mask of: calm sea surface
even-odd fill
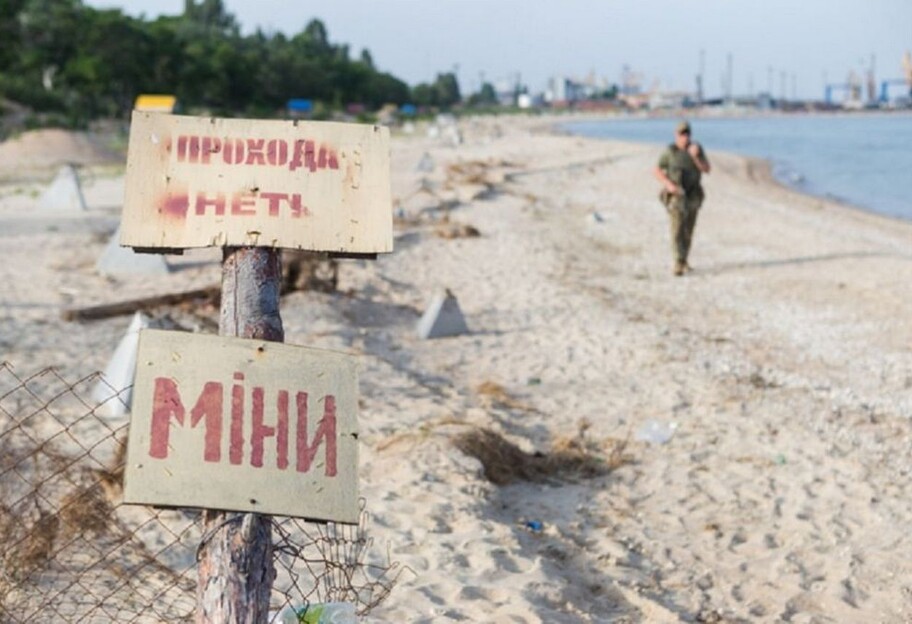
[[[782,182],[807,193],[837,199],[870,211],[912,221],[912,115],[906,114],[836,115],[692,119],[693,138],[703,144],[712,160],[713,150],[763,158],[772,162],[774,175]],[[591,122],[571,122],[563,126],[567,131],[595,138],[607,138],[657,144],[657,159],[660,147],[672,141],[676,119],[620,119]]]

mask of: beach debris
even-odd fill
[[[512,395],[501,385],[495,382],[489,380],[483,382],[477,386],[476,391],[485,406],[499,408],[515,409],[529,412],[536,411],[536,408],[517,399]]]
[[[535,533],[539,533],[543,531],[544,527],[543,523],[538,520],[529,520],[524,523],[524,527]]]
[[[443,137],[446,143],[455,148],[461,145],[464,141],[463,135],[460,129],[455,125],[444,127],[443,132]]]
[[[527,385],[531,386],[535,386],[540,385],[542,384],[541,378],[537,377],[530,377],[527,381]]]
[[[436,197],[437,189],[439,185],[438,183],[426,177],[422,177],[419,181],[419,186],[415,193],[424,193],[429,194]]]
[[[678,423],[674,422],[669,422],[650,419],[645,422],[643,426],[638,429],[635,435],[635,440],[648,442],[654,444],[666,444],[672,439],[678,427]]]
[[[120,246],[120,226],[118,226],[96,263],[96,271],[102,275],[133,274],[163,275],[170,273],[170,267],[162,254],[144,254],[136,253],[132,248]]]
[[[484,161],[480,160],[461,161],[448,165],[446,171],[449,184],[457,185],[462,184],[483,185],[491,189],[507,181],[508,174],[506,169],[516,168],[517,164],[504,160],[489,159]]]
[[[221,286],[215,285],[207,287],[91,306],[64,310],[62,314],[63,319],[69,321],[84,321],[97,320],[165,307],[180,307],[198,314],[202,310],[220,307]],[[314,290],[322,292],[334,292],[338,284],[338,270],[337,261],[320,254],[306,253],[296,260],[293,253],[290,260],[283,262],[286,272],[283,284],[283,294],[297,290]]]
[[[514,163],[504,160],[490,159],[486,161],[479,160],[461,161],[449,164],[446,169],[445,188],[453,189],[462,203],[467,203],[480,199],[486,199],[499,192],[507,181],[510,175],[507,170],[516,167]]]
[[[602,224],[606,222],[606,218],[601,212],[597,211],[593,211],[588,215],[587,219],[590,223],[595,224]]]
[[[195,309],[208,305],[218,308],[220,301],[221,286],[212,286],[204,288],[175,293],[170,293],[94,306],[64,310],[62,314],[63,319],[69,321],[80,321],[97,320],[134,313],[138,311],[145,311],[162,306],[192,305]]]
[[[480,230],[469,224],[442,222],[434,230],[435,235],[440,238],[447,239],[474,238],[481,236]]]
[[[452,433],[451,428],[462,428],[471,425],[464,420],[449,416],[425,422],[406,431],[393,434],[378,442],[375,447],[377,451],[383,451],[406,442],[411,446],[426,441],[435,435],[442,435],[447,436]]]
[[[422,224],[423,220],[420,211],[414,214],[401,205],[400,205],[394,210],[393,222],[395,227],[399,229],[404,229],[416,227]]]
[[[609,439],[601,444],[589,439],[586,434],[586,427],[582,426],[577,435],[571,438],[557,438],[552,444],[549,452],[527,452],[494,430],[483,427],[473,427],[457,435],[453,440],[454,446],[464,453],[479,460],[482,465],[485,478],[496,485],[507,485],[519,481],[545,481],[559,477],[595,477],[603,475],[631,460],[625,452],[627,442]]]
[[[418,336],[423,339],[428,339],[457,336],[470,332],[455,296],[449,289],[445,290],[436,294],[418,323],[417,328]]]
[[[416,167],[416,171],[424,173],[430,173],[434,171],[436,167],[435,162],[433,158],[428,152],[424,152]]]
[[[329,602],[325,603],[319,603],[298,607],[286,606],[279,615],[280,619],[269,621],[281,622],[281,624],[357,624],[357,618],[355,606],[351,603],[339,602]]]
[[[338,286],[338,261],[330,257],[326,253],[292,250],[285,250],[282,254],[282,290],[283,294],[296,291],[313,291],[327,293],[332,293],[336,291]]]
[[[107,491],[104,487],[91,487],[87,488],[76,488],[63,497],[59,516],[61,523],[61,532],[66,538],[83,537],[89,534],[102,535],[107,532],[111,524],[113,512],[111,502],[118,500],[109,498]],[[119,457],[122,465],[124,456]]]
[[[415,214],[430,213],[441,211],[445,214],[458,205],[458,200],[454,191],[440,188],[440,183],[423,176],[419,181],[417,188],[409,193],[396,199],[395,203],[402,212]]]
[[[456,147],[464,141],[456,119],[452,114],[438,114],[434,122],[427,128],[427,137],[431,139],[443,139],[443,142],[452,146]]]
[[[459,203],[468,204],[478,200],[482,200],[488,198],[493,191],[493,187],[482,184],[464,184],[455,187],[456,198]]]
[[[82,192],[78,174],[74,166],[69,164],[60,168],[54,179],[42,194],[39,200],[39,207],[44,210],[68,212],[85,211],[87,207]]]
[[[751,375],[745,379],[753,387],[760,390],[774,389],[782,387],[781,385],[775,381],[768,378],[759,370],[751,373]]]
[[[125,415],[129,411],[132,397],[132,388],[136,365],[140,330],[150,327],[150,318],[140,312],[136,312],[126,332],[117,346],[104,371],[101,378],[92,390],[91,399],[98,404],[97,413],[114,418]]]

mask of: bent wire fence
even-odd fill
[[[165,509],[123,504],[121,495],[128,421],[123,400],[97,373],[70,382],[52,367],[21,376],[10,363],[0,363],[0,531],[5,545],[0,551],[0,621],[15,624],[38,621],[147,623],[192,621],[196,607],[196,556],[202,535],[200,511],[189,509]],[[342,601],[354,604],[359,614],[366,614],[390,593],[400,570],[385,553],[377,554],[367,530],[368,516],[362,500],[361,522],[358,526],[313,523],[294,518],[272,517],[276,578],[269,606],[276,622],[281,609],[319,602]]]

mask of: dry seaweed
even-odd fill
[[[546,481],[557,478],[589,478],[601,476],[631,460],[625,453],[626,441],[610,440],[604,444],[607,453],[582,435],[571,438],[558,438],[548,452],[526,452],[499,433],[487,428],[475,427],[457,435],[452,442],[462,452],[482,462],[485,478],[497,485],[506,485],[520,481]]]

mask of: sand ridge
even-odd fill
[[[65,164],[82,165],[100,165],[121,162],[121,157],[112,150],[103,146],[95,136],[90,133],[51,128],[23,132],[0,143],[0,180],[5,181],[29,179],[37,176],[46,177],[48,171]]]

